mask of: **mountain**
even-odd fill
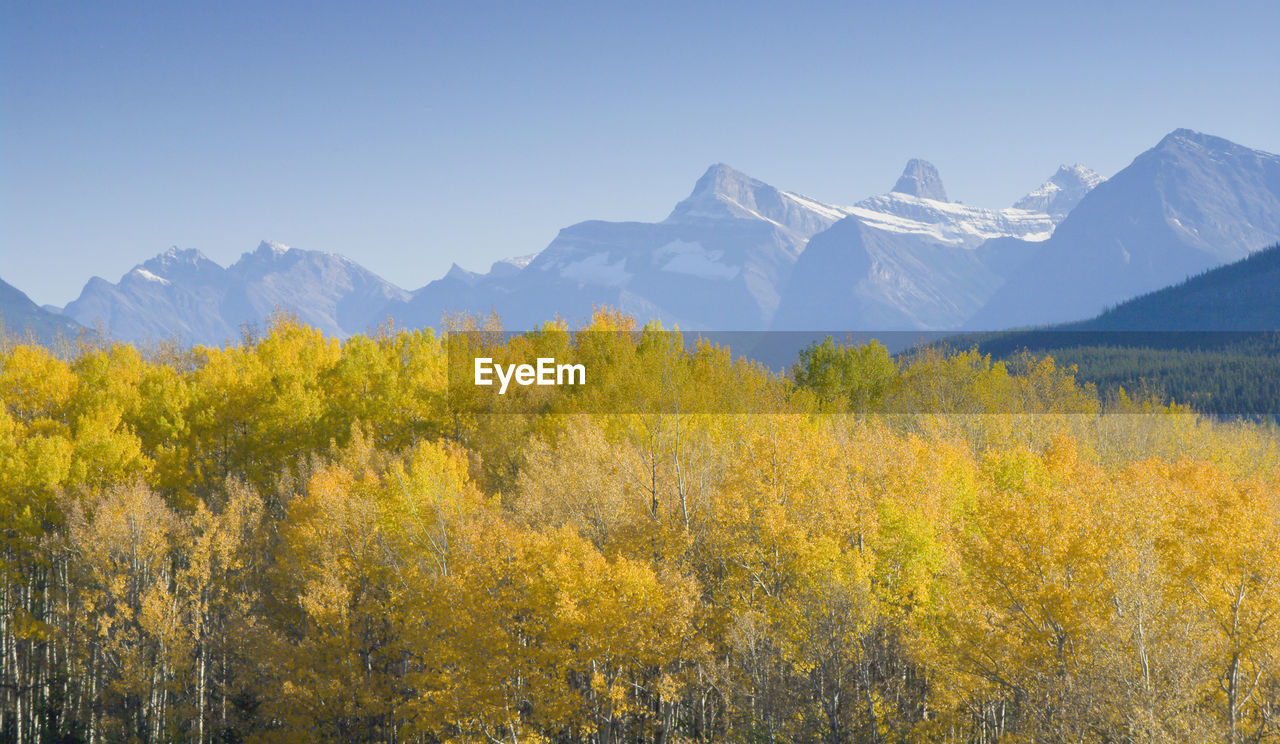
[[[910,160],[890,191],[844,207],[783,191],[722,164],[711,165],[665,219],[654,223],[589,221],[566,227],[536,255],[496,262],[483,274],[455,266],[441,279],[408,294],[343,257],[264,243],[226,269],[195,251],[172,250],[132,269],[116,283],[93,278],[64,314],[86,326],[100,325],[116,338],[148,341],[178,336],[191,343],[219,343],[239,337],[242,324],[261,324],[275,308],[290,310],[306,322],[339,337],[361,332],[389,317],[403,327],[435,326],[452,313],[497,313],[509,329],[525,329],[559,316],[577,324],[601,306],[691,330],[921,330],[994,329],[1078,320],[1280,241],[1280,157],[1187,130],[1176,130],[1108,181],[1082,166],[1061,166],[1047,181],[1009,208],[991,209],[950,202],[937,168],[923,159]]]
[[[53,344],[60,338],[75,339],[84,327],[67,318],[38,306],[24,293],[0,279],[0,330],[3,334],[12,338],[22,339],[30,335],[42,344]]]
[[[578,320],[588,317],[593,307],[608,305],[643,319],[654,318],[689,329],[931,328],[953,328],[978,309],[1003,281],[1003,270],[1017,261],[1004,250],[976,250],[993,239],[1045,240],[1056,225],[1049,213],[1017,209],[987,209],[948,202],[942,181],[932,163],[911,159],[891,192],[845,208],[780,190],[722,164],[711,166],[665,220],[655,223],[589,221],[565,228],[547,248],[523,265],[496,265],[485,275],[453,267],[445,277],[414,293],[414,298],[392,312],[402,325],[434,325],[442,316],[456,312],[497,313],[509,328],[524,328],[558,316]]]
[[[1213,269],[1175,285],[1127,301],[1087,321],[1069,324],[1063,328],[1074,330],[1135,331],[1280,331],[1280,243],[1258,251],[1239,261]]]
[[[1003,284],[1006,273],[1016,268],[1037,242],[1050,238],[1057,221],[1048,212],[1015,208],[990,209],[949,202],[935,166],[913,158],[889,194],[870,197],[848,209],[849,216],[811,239],[792,273],[773,327],[782,330],[844,329],[871,330],[943,329],[956,327],[974,313]]]
[[[63,313],[85,325],[100,327],[112,338],[128,341],[156,341],[178,337],[189,343],[217,343],[239,336],[238,326],[229,325],[221,312],[221,303],[229,284],[225,269],[194,249],[180,250],[176,247],[133,268],[116,285],[96,276],[90,279],[78,297],[64,308]]]
[[[498,313],[508,329],[527,328],[559,316],[574,320],[586,319],[595,307],[607,305],[644,319],[654,318],[686,328],[759,329],[767,327],[777,308],[781,289],[809,238],[848,214],[848,210],[775,188],[722,164],[715,164],[698,179],[690,195],[676,205],[668,217],[659,223],[586,221],[566,228],[536,257],[497,264],[485,275],[455,267],[444,277],[415,292],[411,300],[393,307],[393,316],[404,326],[436,325],[444,315],[457,312]]]
[[[1052,236],[1009,272],[1008,279],[966,326],[976,330],[1061,322],[1094,316],[1108,306],[1174,283],[1219,265],[1233,261],[1280,240],[1280,157],[1181,128],[1166,136],[1154,147],[1138,156],[1130,165],[1089,192],[1060,224]]]
[[[1047,213],[1059,222],[1094,188],[1105,179],[1092,170],[1077,164],[1070,166],[1062,165],[1050,179],[1014,204],[1013,208],[1031,211]]]
[[[277,308],[294,313],[303,321],[331,335],[343,337],[362,332],[386,319],[382,312],[391,302],[408,299],[408,294],[346,258],[334,254],[295,249],[276,243],[262,242],[256,251],[247,253],[227,269],[195,250],[174,248],[131,269],[116,285],[94,276],[77,299],[67,306],[63,313],[85,325],[100,324],[111,338],[130,341],[156,341],[177,337],[190,344],[218,345],[240,337],[242,325],[262,325]]]

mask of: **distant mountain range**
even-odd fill
[[[350,260],[334,254],[291,249],[279,243],[264,242],[226,269],[194,250],[172,249],[133,268],[114,284],[97,277],[91,279],[77,299],[66,306],[63,314],[85,325],[100,325],[114,338],[135,341],[159,340],[175,337],[192,344],[219,344],[240,339],[243,326],[261,324],[277,309],[291,311],[303,321],[331,335],[343,337],[362,332],[386,319],[385,311],[391,302],[407,300],[410,295]]]
[[[83,327],[71,320],[61,315],[39,307],[22,292],[8,283],[0,280],[0,329],[6,334],[17,339],[33,338],[44,344],[52,344],[60,337],[69,339],[76,337]]]
[[[454,266],[443,278],[408,293],[344,257],[265,242],[226,269],[193,250],[172,249],[137,266],[115,283],[94,277],[60,316],[42,310],[6,285],[1,308],[7,327],[75,328],[72,321],[132,342],[178,337],[188,343],[219,344],[239,338],[244,324],[262,324],[274,309],[288,310],[329,334],[351,336],[391,318],[402,327],[436,326],[446,314],[497,312],[510,329],[523,329],[559,316],[578,323],[601,305],[690,330],[917,330],[994,329],[1076,320],[1280,242],[1280,157],[1189,130],[1176,130],[1107,181],[1083,166],[1062,166],[1050,179],[1008,208],[990,209],[950,202],[937,169],[924,160],[911,160],[891,191],[846,207],[783,191],[721,164],[711,166],[665,220],[655,223],[589,221],[568,227],[537,254],[497,262],[483,275]],[[1204,314],[1169,305],[1144,311],[1185,327]]]
[[[445,277],[415,292],[411,301],[389,310],[399,322],[410,325],[435,325],[443,314],[463,310],[484,313],[495,310],[510,329],[528,328],[557,316],[576,321],[589,317],[593,308],[605,304],[644,319],[655,318],[687,328],[735,329],[768,327],[780,301],[781,289],[808,240],[847,215],[849,210],[775,188],[722,164],[712,165],[666,219],[658,223],[588,221],[564,228],[550,245],[513,273],[501,265],[481,276],[455,268]]]

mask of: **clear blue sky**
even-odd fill
[[[264,239],[344,254],[410,290],[440,276],[453,260],[470,269],[544,248],[559,228],[585,219],[660,220],[710,163],[722,161],[781,188],[844,204],[889,189],[908,157],[926,157],[938,166],[951,198],[989,206],[1007,205],[1065,163],[1080,162],[1110,176],[1172,129],[1187,126],[1274,153],[1280,146],[1280,2],[1144,2],[874,3],[451,3],[119,3],[3,0],[0,18],[0,276],[42,303],[65,304],[94,273],[114,281],[130,267],[174,244],[199,249],[225,265]]]

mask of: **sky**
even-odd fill
[[[562,227],[587,219],[662,220],[711,163],[723,162],[779,188],[844,205],[890,189],[909,157],[937,164],[950,198],[984,206],[1006,206],[1044,181],[1061,164],[1082,163],[1109,177],[1174,128],[1188,127],[1269,152],[1280,152],[1280,4],[1272,0],[1217,4],[1199,2],[943,3],[662,2],[520,3],[139,2],[123,3],[0,0],[0,277],[42,304],[64,305],[96,274],[115,282],[133,266],[173,245],[197,249],[226,266],[265,240],[345,255],[404,288],[415,289],[444,274],[452,263],[483,271],[495,260],[542,250]]]

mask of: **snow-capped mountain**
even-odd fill
[[[949,202],[935,166],[912,159],[890,193],[865,199],[853,206],[838,206],[774,188],[722,164],[711,165],[688,196],[660,223],[585,222],[564,229],[550,245],[521,268],[499,264],[482,276],[456,266],[443,278],[414,293],[414,299],[392,313],[402,325],[434,325],[442,316],[460,311],[498,314],[509,328],[524,328],[558,316],[574,320],[586,319],[593,307],[607,305],[644,318],[655,318],[690,329],[928,328],[953,328],[972,314],[1003,281],[1003,269],[1017,264],[1018,251],[977,249],[995,238],[1042,241],[1051,236],[1057,220],[1047,212],[1022,209],[989,209]]]
[[[979,309],[1004,280],[1004,272],[1019,262],[1028,245],[1049,239],[1058,220],[1045,211],[1016,208],[990,209],[949,202],[936,168],[924,160],[912,159],[890,193],[868,198],[848,209],[849,216],[810,241],[793,272],[773,328],[793,330],[847,329],[859,330],[947,329],[957,326]]]
[[[526,328],[559,316],[576,321],[586,319],[595,307],[607,305],[644,319],[655,318],[687,328],[758,329],[767,327],[778,305],[781,288],[808,239],[848,214],[849,210],[775,188],[720,163],[710,167],[665,220],[657,223],[588,221],[567,227],[536,257],[500,262],[483,276],[454,267],[445,277],[417,291],[411,301],[393,310],[397,322],[406,325],[436,325],[443,315],[464,311],[484,313],[496,311],[509,329]]]
[[[1106,307],[1177,282],[1204,270],[1236,260],[1280,240],[1280,156],[1250,149],[1220,138],[1179,128],[1116,175],[1095,187],[1064,219],[1050,239],[1042,243],[1010,273],[1002,286],[966,326],[986,330],[1075,320],[1095,316]]]
[[[444,277],[410,294],[340,256],[265,243],[226,269],[193,250],[173,250],[140,264],[114,284],[94,277],[63,315],[89,327],[100,326],[115,338],[142,341],[179,337],[187,342],[213,344],[240,338],[242,323],[261,324],[276,309],[288,310],[329,334],[344,336],[364,331],[391,316],[401,327],[436,326],[450,314],[497,312],[508,329],[524,329],[558,317],[579,323],[601,305],[687,329],[896,330],[991,329],[1088,318],[1104,308],[1280,241],[1280,157],[1186,130],[1176,130],[1108,181],[1080,166],[1061,167],[1047,182],[1007,209],[990,209],[950,202],[936,168],[924,160],[911,160],[891,191],[844,207],[781,190],[721,164],[711,166],[664,220],[655,223],[587,221],[563,229],[542,252],[496,262],[484,274],[453,267]]]
[[[1013,207],[1017,209],[1047,213],[1057,221],[1061,221],[1091,190],[1104,180],[1099,174],[1078,164],[1070,166],[1062,165],[1050,179],[1015,203]]]
[[[262,325],[276,309],[292,312],[303,321],[331,335],[343,337],[366,330],[386,319],[382,312],[390,302],[407,299],[410,295],[346,258],[330,253],[293,249],[278,243],[262,242],[256,251],[244,254],[236,263],[226,269],[196,250],[174,248],[131,269],[115,285],[96,276],[88,282],[78,299],[67,305],[63,314],[89,327],[100,325],[110,337],[128,341],[158,341],[178,337],[185,343],[215,345],[239,338],[243,324]]]

